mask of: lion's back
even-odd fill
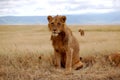
[[[110,54],[108,57],[110,62],[114,65],[119,66],[120,64],[120,54],[118,53],[112,53],[114,54]]]

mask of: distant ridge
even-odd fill
[[[88,14],[74,15],[66,15],[67,17],[67,24],[120,24],[120,13],[118,12],[115,13],[114,11],[113,13],[99,14]],[[48,23],[47,18],[47,16],[1,16],[0,19],[0,24],[46,24]]]

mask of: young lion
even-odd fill
[[[66,72],[71,72],[72,67],[74,69],[78,69],[83,67],[83,63],[80,61],[79,52],[79,44],[75,37],[73,36],[72,32],[66,25],[66,16],[58,16],[58,15],[53,17],[52,16],[48,16],[47,18],[49,23],[48,24],[49,29],[52,33],[51,37],[52,43],[54,50],[55,60],[55,64],[57,68],[60,68],[62,65],[65,66]]]
[[[120,53],[112,53],[114,54],[110,54],[108,57],[109,60],[112,65],[115,66],[120,67]]]
[[[79,31],[81,36],[84,36],[84,30],[80,29],[77,31]]]

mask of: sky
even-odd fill
[[[0,0],[0,16],[38,16],[55,15],[61,15],[78,14],[86,14],[93,13],[97,14],[115,12],[119,12],[120,10],[120,0]]]

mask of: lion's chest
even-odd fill
[[[65,46],[64,42],[60,41],[53,41],[53,43],[52,43],[54,48],[57,50],[64,52],[63,51],[65,50]]]
[[[55,50],[56,50],[62,53],[65,53],[66,45],[67,45],[65,41],[63,40],[65,39],[59,38],[54,39],[56,40],[52,40],[52,44]]]

